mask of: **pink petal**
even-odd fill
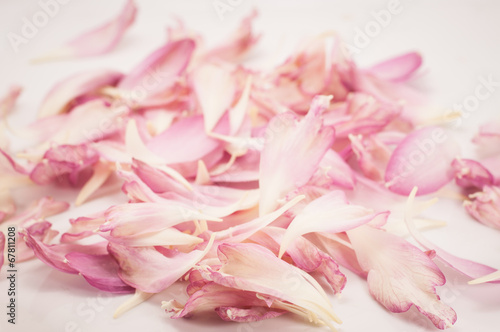
[[[216,240],[219,241],[236,242],[240,242],[248,238],[263,228],[267,226],[281,216],[285,212],[295,205],[305,197],[303,196],[297,196],[291,200],[278,209],[272,212],[236,226],[231,225],[228,229],[220,231],[216,233]]]
[[[137,10],[134,1],[128,0],[118,16],[102,25],[95,28],[71,40],[64,45],[35,61],[47,61],[68,58],[72,58],[92,56],[108,53],[116,47],[122,38],[126,31],[134,22]]]
[[[332,307],[323,290],[319,284],[305,272],[277,258],[271,251],[257,244],[242,243],[238,244],[221,244],[218,248],[218,256],[223,266],[217,271],[209,267],[199,267],[200,271],[205,278],[223,286],[266,295],[283,301],[281,308],[307,317],[316,317],[316,321],[322,322],[333,328],[331,321],[341,322],[333,312]],[[294,287],[295,291],[290,293],[290,287]],[[294,305],[285,305],[285,301]],[[293,312],[291,306],[296,310]],[[265,275],[261,271],[266,271]]]
[[[165,131],[156,136],[147,143],[147,147],[158,156],[162,158],[167,165],[186,163],[196,163],[200,160],[207,159],[207,156],[213,153],[217,153],[221,154],[222,149],[221,142],[208,136],[204,130],[204,121],[202,116],[185,117],[177,122],[176,122]],[[179,149],[178,142],[183,142],[183,149]]]
[[[485,185],[482,190],[468,196],[471,200],[464,201],[464,208],[477,220],[486,225],[500,230],[500,186],[495,186]]]
[[[12,85],[9,89],[9,91],[2,97],[0,97],[0,118],[2,119],[9,114],[14,107],[15,104],[22,90],[21,86],[16,85]]]
[[[346,278],[344,274],[340,272],[339,267],[335,261],[328,255],[319,249],[312,243],[308,240],[302,237],[298,237],[287,248],[286,252],[291,258],[296,266],[309,273],[316,272],[324,277],[335,293],[340,293],[344,287],[346,282]],[[280,243],[281,243],[286,230],[282,228],[274,227],[266,227],[249,239],[264,246],[276,253],[278,252]],[[265,235],[274,241],[273,246],[276,250],[266,245]]]
[[[455,322],[457,318],[453,309],[440,301],[434,287],[444,285],[446,281],[444,275],[426,254],[403,239],[380,230],[367,226],[363,226],[347,232],[358,258],[360,266],[368,273],[367,279],[370,292],[375,299],[392,312],[406,312],[413,305],[431,320],[435,326],[441,329],[451,327]]]
[[[164,200],[162,204],[154,203],[132,203],[113,206],[108,209],[105,214],[106,218],[106,223],[100,226],[100,231],[104,232],[111,231],[111,235],[118,237],[143,234],[162,230],[176,225],[182,222],[193,220],[211,220],[216,221],[220,219],[199,212],[194,208],[178,202]]]
[[[193,74],[193,86],[204,117],[205,131],[208,133],[212,131],[224,114],[230,107],[235,97],[236,89],[236,83],[234,75],[229,68],[208,63],[196,69]]]
[[[259,310],[260,315],[250,315],[256,318],[264,319],[270,315],[275,315],[278,313],[284,313],[284,311],[278,310],[276,311],[269,308],[264,300],[257,297],[257,293],[222,286],[212,282],[209,282],[191,295],[186,304],[182,306],[176,305],[175,300],[168,303],[163,303],[162,308],[174,314],[170,317],[174,319],[185,317],[190,317],[199,313],[216,311],[225,320],[230,320],[231,313],[228,313],[226,308],[232,308],[231,311],[237,308],[247,308],[251,306],[253,310]],[[239,315],[237,315],[234,320],[241,321],[242,317],[238,320]]]
[[[437,246],[428,240],[419,232],[414,223],[411,214],[413,202],[417,190],[415,187],[410,194],[408,199],[404,217],[406,225],[412,237],[425,249],[429,251],[431,250],[435,252],[437,259],[459,272],[473,279],[477,278],[495,271],[496,270],[488,266],[465,259],[455,256]]]
[[[480,150],[483,154],[487,156],[496,155],[500,154],[500,122],[496,121],[492,121],[487,123],[480,126],[478,134],[474,137],[472,141],[477,144]]]
[[[330,128],[322,126],[321,113],[329,104],[329,97],[320,96],[315,98],[307,115],[300,122],[296,122],[294,116],[288,113],[278,115],[271,120],[266,131],[268,135],[264,148],[261,153],[260,170],[260,178],[259,182],[261,193],[259,210],[261,215],[271,212],[279,205],[278,200],[283,198],[287,193],[307,183],[316,170],[321,160],[334,141],[334,131]]]
[[[297,214],[288,227],[281,243],[279,257],[285,252],[294,239],[305,234],[315,232],[340,233],[357,227],[370,221],[380,214],[388,215],[388,212],[379,213],[375,213],[371,210],[360,206],[348,204],[344,192],[338,190],[333,191],[310,202],[302,211]]]
[[[60,144],[76,145],[104,139],[120,130],[122,125],[121,117],[128,113],[129,109],[124,106],[110,106],[105,100],[97,99],[88,101],[73,108],[71,112],[67,114],[62,114],[41,119],[30,126],[29,129],[38,141],[42,141]],[[73,129],[78,127],[78,131]]]
[[[121,294],[124,293],[130,293],[134,291],[134,289],[123,282],[118,276],[118,271],[119,267],[117,262],[109,255],[94,255],[77,252],[71,252],[65,256],[67,260],[67,264],[85,278],[90,285],[104,291],[108,292]]]
[[[408,80],[421,65],[422,63],[422,58],[420,54],[416,52],[410,52],[388,60],[382,62],[369,68],[367,71],[381,79],[394,82],[400,82]]]
[[[376,181],[380,181],[384,179],[384,172],[392,152],[387,146],[373,135],[367,137],[363,137],[360,135],[348,135],[351,142],[352,149],[358,160],[359,166],[365,176],[370,179]]]
[[[325,114],[325,124],[335,127],[336,137],[347,137],[350,135],[367,135],[377,133],[386,127],[399,116],[402,110],[401,106],[395,103],[391,103],[380,101],[369,94],[358,92],[348,94],[346,101],[334,105],[335,108]]]
[[[435,127],[426,127],[413,132],[406,137],[397,147],[394,151],[388,163],[385,175],[386,186],[393,192],[403,195],[408,195],[415,186],[420,187],[419,195],[422,195],[434,192],[439,189],[453,179],[454,173],[450,163],[459,155],[459,148],[457,144],[443,129]]]
[[[94,95],[98,93],[99,89],[108,86],[113,86],[124,76],[120,72],[109,70],[101,70],[87,71],[75,74],[57,83],[49,92],[46,96],[41,105],[38,112],[38,116],[41,118],[63,113],[67,111],[76,104],[76,99],[79,97]]]
[[[99,157],[96,151],[92,149],[87,145],[59,145],[48,150],[43,157],[43,161],[37,164],[31,172],[30,177],[36,184],[47,184],[56,180],[62,182],[67,178],[73,185],[77,184],[80,173],[98,161]]]
[[[126,91],[130,94],[129,98],[134,101],[140,102],[144,100],[168,89],[177,81],[179,76],[185,71],[190,61],[195,45],[192,39],[183,39],[176,41],[170,42],[155,51],[138,65],[120,81],[117,87],[122,90]]]
[[[208,58],[215,58],[231,62],[236,62],[240,60],[257,42],[260,36],[256,36],[253,31],[252,26],[254,20],[258,15],[256,10],[254,10],[248,16],[244,18],[235,34],[227,39],[225,43],[209,51],[206,56]]]
[[[157,293],[165,289],[171,285],[187,272],[206,255],[213,242],[213,238],[206,245],[204,249],[194,250],[188,253],[183,253],[176,250],[164,249],[165,254],[161,253],[153,247],[127,247],[112,243],[109,244],[108,249],[118,262],[120,266],[119,277],[126,283],[144,292],[151,293]]]
[[[28,247],[32,249],[37,257],[46,264],[61,271],[74,274],[78,273],[78,271],[67,264],[65,256],[72,252],[77,252],[95,255],[103,255],[107,254],[106,246],[106,242],[101,242],[90,245],[72,244],[61,244],[49,245],[44,243],[37,239],[25,230],[21,230],[20,233],[23,237]]]
[[[318,169],[310,182],[324,187],[326,185],[338,186],[347,189],[353,189],[355,184],[355,175],[352,169],[336,151],[332,150],[328,150],[321,161]]]
[[[488,169],[478,162],[473,160],[457,158],[453,160],[452,165],[455,171],[455,180],[457,184],[461,187],[466,188],[473,187],[478,188],[482,188],[486,185],[493,185],[495,180],[493,176]]]

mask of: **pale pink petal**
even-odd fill
[[[125,283],[119,278],[118,273],[119,267],[117,262],[109,254],[105,255],[95,255],[77,252],[71,252],[65,256],[68,265],[75,270],[86,279],[89,284],[101,290],[108,292],[121,294],[124,293],[130,293],[134,291],[134,289]]]
[[[246,239],[261,229],[269,225],[278,218],[304,198],[304,196],[297,196],[279,208],[268,214],[263,215],[250,221],[246,222],[236,226],[231,226],[227,229],[217,232],[216,233],[216,240],[219,241],[236,242],[240,242]]]
[[[305,237],[326,253],[342,266],[357,274],[362,277],[366,277],[366,272],[360,267],[355,253],[346,234],[346,233],[333,234],[325,233],[311,233]]]
[[[137,10],[134,1],[128,0],[118,16],[102,25],[80,35],[59,48],[36,60],[37,61],[46,61],[69,58],[92,56],[103,54],[113,50],[118,44],[127,30],[134,22]]]
[[[208,133],[212,131],[224,114],[230,107],[235,97],[236,91],[236,83],[234,75],[231,69],[223,66],[216,65],[211,63],[207,63],[196,69],[193,74],[193,86],[196,96],[204,117],[205,131]]]
[[[457,318],[456,314],[452,308],[442,302],[436,292],[435,287],[444,285],[446,280],[443,274],[426,254],[403,239],[384,231],[368,226],[364,226],[348,231],[348,235],[359,261],[360,266],[368,273],[367,278],[368,286],[373,297],[391,312],[406,312],[413,304],[422,313],[428,317],[437,328],[442,329],[450,327],[454,324]]]
[[[119,236],[112,235],[112,232],[100,232],[99,235],[111,242],[125,246],[130,247],[162,246],[193,246],[201,243],[204,241],[199,237],[182,232],[175,228],[168,228],[151,232],[142,232],[139,234],[134,234]]]
[[[421,65],[422,63],[422,58],[420,54],[416,52],[410,52],[388,60],[384,61],[369,68],[367,71],[381,79],[394,82],[400,82],[408,80]]]
[[[340,293],[344,287],[346,282],[346,278],[344,274],[340,272],[339,267],[335,261],[327,254],[320,250],[312,243],[308,240],[302,237],[298,237],[287,247],[286,254],[290,256],[296,266],[309,273],[316,272],[324,277],[335,293]],[[277,254],[284,235],[286,230],[282,228],[269,226],[261,230],[260,232],[253,235],[250,240],[260,244]]]
[[[62,243],[67,243],[74,242],[81,239],[86,238],[90,236],[95,235],[95,230],[105,222],[104,213],[100,212],[93,217],[81,217],[74,219],[69,220],[71,227],[67,232],[62,234],[60,241]]]
[[[355,184],[355,175],[353,170],[337,152],[333,150],[328,150],[325,154],[319,165],[318,169],[309,183],[312,183],[321,186],[330,186],[328,185],[336,186],[347,189],[353,189]]]
[[[380,140],[376,136],[372,135],[365,137],[358,135],[349,135],[349,140],[350,140],[352,149],[358,160],[359,167],[365,176],[370,179],[376,181],[383,181],[387,164],[390,159],[392,151]]]
[[[147,148],[163,159],[167,165],[186,163],[196,163],[200,160],[212,160],[208,156],[211,154],[217,154],[220,156],[214,161],[218,161],[222,155],[222,147],[221,142],[208,136],[204,130],[204,121],[202,116],[194,116],[181,119],[168,128],[167,130],[151,139],[147,144]],[[178,142],[183,142],[183,148],[179,149]],[[214,162],[208,164],[210,168]]]
[[[229,37],[225,43],[216,47],[208,52],[205,56],[208,58],[215,58],[231,62],[238,62],[251,48],[258,41],[260,36],[255,35],[252,28],[253,21],[258,15],[256,10],[254,10],[246,17],[242,21],[237,31],[230,37]]]
[[[325,113],[325,124],[335,127],[336,137],[347,137],[350,135],[367,135],[376,133],[387,127],[392,122],[396,120],[400,114],[402,110],[401,106],[396,103],[391,103],[380,101],[369,94],[358,92],[348,94],[347,100],[333,105],[333,109]]]
[[[136,235],[158,231],[174,226],[182,222],[193,220],[208,220],[217,221],[221,219],[209,216],[200,212],[194,208],[180,202],[163,200],[162,204],[154,203],[132,203],[113,206],[108,209],[105,214],[106,219],[106,223],[100,226],[100,231],[104,232],[111,231],[111,235],[118,237]]]
[[[477,220],[486,225],[500,230],[500,187],[496,186],[485,185],[481,191],[469,195],[470,200],[464,201],[464,208]]]
[[[404,195],[408,195],[415,186],[418,186],[420,195],[431,193],[439,189],[452,180],[454,176],[453,168],[451,167],[451,163],[459,154],[459,148],[456,142],[443,129],[436,127],[427,127],[415,131],[408,135],[397,147],[394,151],[388,163],[385,174],[386,186],[392,191],[398,194]]]
[[[194,42],[190,39],[184,39],[176,41],[170,42],[155,51],[138,65],[118,83],[117,88],[128,93],[128,98],[132,101],[140,102],[165,91],[172,87],[177,81],[179,76],[185,71],[190,61],[191,55],[195,46]]]
[[[46,117],[66,112],[76,104],[76,99],[80,97],[87,96],[97,95],[100,89],[107,86],[114,86],[123,76],[120,72],[109,70],[104,70],[91,70],[75,74],[59,82],[48,92],[39,109],[38,114],[40,118]]]
[[[352,229],[369,222],[380,214],[388,215],[388,212],[374,213],[373,210],[360,206],[349,204],[346,199],[344,191],[333,191],[310,202],[302,211],[297,214],[288,227],[281,243],[279,256],[281,257],[293,240],[304,234],[315,232],[339,233]]]
[[[39,150],[44,147],[48,148],[47,142],[59,144],[64,144],[75,145],[102,140],[117,132],[124,126],[122,117],[130,111],[126,106],[113,106],[102,99],[94,99],[78,105],[74,107],[70,113],[53,116],[39,120],[30,126],[28,129],[35,137],[37,141],[44,141],[45,143]]]
[[[49,149],[43,156],[43,160],[36,165],[30,174],[30,178],[37,184],[47,184],[56,180],[59,182],[69,181],[71,184],[76,185],[78,181],[80,174],[98,161],[99,157],[96,151],[92,149],[87,145],[60,145]]]
[[[496,121],[491,121],[487,123],[480,126],[479,131],[473,139],[472,141],[477,144],[481,153],[486,156],[496,155],[500,154],[500,122]]]
[[[13,109],[16,102],[22,90],[21,86],[16,85],[12,85],[9,89],[9,91],[2,97],[0,97],[0,119],[4,119],[11,111]]]
[[[166,302],[162,303],[162,308],[168,312],[172,313],[171,318],[175,319],[185,317],[190,317],[197,314],[205,312],[212,312],[222,307],[246,307],[251,306],[255,308],[258,307],[267,308],[268,312],[272,312],[267,306],[266,301],[257,297],[257,293],[223,286],[217,284],[212,282],[208,282],[202,287],[191,295],[187,302],[182,306],[175,301]]]
[[[259,182],[261,193],[259,210],[261,215],[271,212],[279,205],[278,200],[283,198],[288,192],[306,184],[316,171],[321,160],[334,141],[334,130],[328,127],[322,127],[321,112],[328,107],[330,98],[325,96],[318,96],[314,100],[308,113],[300,122],[296,122],[296,117],[288,113],[278,115],[271,120],[266,130],[268,134],[264,148],[261,154],[260,167],[260,178]]]
[[[277,258],[271,251],[257,244],[245,243],[238,244],[221,244],[218,248],[218,257],[222,264],[219,270],[215,270],[208,266],[203,266],[198,268],[205,279],[210,280],[222,286],[240,289],[246,291],[256,292],[283,301],[279,309],[284,309],[309,318],[316,322],[321,322],[333,328],[331,321],[340,322],[322,288],[315,280],[304,271]],[[290,292],[290,287],[294,287],[294,292]],[[266,271],[265,275],[262,271]]]
[[[213,238],[206,244],[204,249],[194,250],[188,253],[184,253],[174,249],[162,249],[162,253],[153,247],[128,247],[110,243],[108,249],[118,262],[120,266],[119,277],[126,283],[144,292],[151,293],[157,293],[165,289],[171,285],[187,272],[206,255],[213,242]]]
[[[76,274],[79,272],[67,264],[65,256],[72,252],[77,252],[95,255],[103,255],[107,254],[106,245],[107,245],[106,241],[89,245],[73,244],[56,244],[52,245],[46,244],[32,236],[27,230],[20,230],[20,233],[28,247],[32,249],[37,257],[46,264],[61,271],[68,273]]]
[[[415,225],[411,214],[413,202],[417,190],[415,187],[410,194],[407,203],[404,220],[411,235],[424,249],[429,251],[431,250],[435,252],[437,259],[459,272],[473,279],[477,278],[495,271],[495,269],[485,265],[461,258],[451,254],[437,246],[425,238],[418,230]]]
[[[486,185],[493,185],[495,180],[493,176],[487,168],[477,161],[469,159],[458,158],[453,160],[452,165],[455,171],[455,180],[458,186],[466,188],[473,187],[481,189]]]
[[[14,201],[11,196],[9,190],[4,189],[0,189],[0,222],[1,222],[7,217],[11,215],[15,212],[16,208]]]
[[[96,190],[100,188],[111,175],[113,170],[113,166],[106,162],[97,161],[93,168],[93,173],[89,180],[85,184],[82,188],[77,197],[75,201],[75,205],[78,206],[84,203]]]

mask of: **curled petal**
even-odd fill
[[[386,186],[393,192],[403,195],[408,195],[415,186],[420,187],[419,194],[421,195],[430,193],[439,189],[453,179],[454,173],[450,163],[459,155],[459,148],[457,144],[443,129],[436,127],[427,127],[413,132],[406,137],[397,147],[394,151],[388,163],[385,174]]]

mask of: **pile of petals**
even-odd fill
[[[39,117],[28,127],[12,131],[31,140],[31,147],[19,152],[9,150],[6,120],[22,90],[15,85],[0,102],[1,121],[0,148],[0,249],[4,251],[7,228],[15,225],[19,233],[18,261],[34,257],[65,273],[81,275],[92,286],[111,293],[136,293],[116,311],[117,316],[182,279],[187,299],[165,299],[161,307],[173,318],[215,314],[225,321],[252,322],[291,313],[335,330],[342,321],[335,313],[328,294],[341,293],[346,284],[346,269],[366,279],[371,296],[392,313],[404,312],[414,306],[439,329],[451,327],[458,317],[453,309],[441,301],[435,290],[447,282],[436,261],[477,282],[498,282],[500,276],[496,269],[452,255],[426,239],[418,230],[436,225],[419,215],[445,190],[454,190],[465,199],[465,210],[481,223],[500,230],[500,125],[489,124],[481,128],[474,142],[485,151],[481,161],[460,157],[460,148],[444,125],[422,125],[413,115],[421,107],[418,94],[406,84],[421,65],[421,56],[413,51],[367,68],[359,68],[346,53],[337,35],[326,33],[309,40],[274,69],[261,71],[245,67],[245,57],[259,40],[251,25],[257,15],[253,12],[223,44],[208,48],[201,36],[181,24],[170,28],[166,42],[126,73],[110,70],[86,71],[64,79],[52,87],[39,107]],[[111,51],[134,20],[136,8],[130,0],[119,17],[61,47],[60,56],[93,56]],[[121,187],[122,203],[82,216],[74,215],[64,233],[59,235],[47,218]],[[20,212],[10,194],[19,187],[32,185],[75,189],[76,202],[60,202],[44,196]],[[407,241],[408,235],[415,240],[416,246]]]

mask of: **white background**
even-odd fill
[[[28,0],[22,1],[0,0],[0,91],[4,91],[14,82],[25,88],[10,122],[15,126],[27,125],[33,118],[43,97],[54,83],[78,71],[97,68],[111,68],[127,71],[166,39],[166,26],[173,24],[174,14],[184,20],[189,27],[202,32],[211,44],[224,40],[237,26],[242,16],[257,8],[260,14],[254,27],[263,37],[251,57],[251,64],[270,67],[282,60],[302,38],[330,30],[338,31],[348,44],[353,44],[357,29],[363,29],[375,19],[370,14],[387,8],[389,1],[232,1],[239,4],[220,18],[211,1],[137,0],[139,8],[137,20],[118,47],[111,53],[100,57],[35,65],[29,64],[29,59],[42,54],[111,17],[121,10],[124,0],[73,0],[60,7],[58,13],[15,53],[6,36],[10,31],[20,35],[24,17],[30,20],[41,8],[37,1]],[[358,64],[367,65],[410,50],[420,51],[424,58],[422,74],[415,84],[428,96],[432,107],[441,112],[473,94],[480,77],[492,76],[495,81],[500,81],[500,41],[498,36],[500,3],[496,1],[420,1],[400,0],[401,13],[391,17],[391,22],[372,38],[356,57]],[[6,325],[5,309],[7,286],[4,270],[0,276],[0,331],[71,331],[73,326],[82,331],[118,330],[123,331],[270,331],[278,329],[289,331],[322,331],[327,329],[311,326],[291,316],[250,324],[236,324],[223,322],[216,318],[201,318],[172,321],[159,307],[159,302],[181,294],[174,288],[158,295],[117,320],[110,318],[113,312],[128,296],[109,296],[87,285],[82,278],[56,271],[37,261],[18,265],[18,326]],[[449,222],[446,228],[426,232],[426,236],[452,253],[500,268],[500,232],[478,224],[466,215],[459,202],[443,200],[427,214]],[[390,314],[370,297],[365,281],[347,271],[348,282],[341,298],[332,298],[336,313],[344,320],[341,331],[432,331],[437,329],[413,309],[404,314]],[[439,289],[442,299],[453,307],[459,316],[453,332],[480,332],[497,331],[500,311],[500,285],[467,286],[464,280],[453,276],[444,268],[449,278],[447,285]],[[464,145],[464,156],[470,156],[469,140],[479,124],[493,118],[499,119],[500,91],[496,91],[488,98],[455,130]],[[68,219],[98,210],[124,198],[119,194],[105,200],[95,201],[51,219],[57,228],[64,229]],[[29,189],[15,193],[21,207],[40,195],[49,194],[61,199],[70,199],[72,194],[66,190]],[[13,147],[23,146],[23,142],[15,139]]]

